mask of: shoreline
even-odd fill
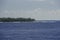
[[[36,20],[36,21],[24,22],[0,22],[1,23],[54,23],[59,22],[60,24],[60,20]]]

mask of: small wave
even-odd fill
[[[47,23],[54,23],[59,21],[53,20],[39,20],[41,21],[37,21],[35,22]]]

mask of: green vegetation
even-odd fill
[[[30,22],[35,21],[35,19],[27,18],[0,18],[0,22]]]

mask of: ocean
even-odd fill
[[[0,40],[60,40],[60,21],[39,21],[41,22],[37,21],[39,22],[0,22]]]

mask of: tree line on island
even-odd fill
[[[35,21],[35,19],[29,18],[0,18],[0,22],[30,22]]]

